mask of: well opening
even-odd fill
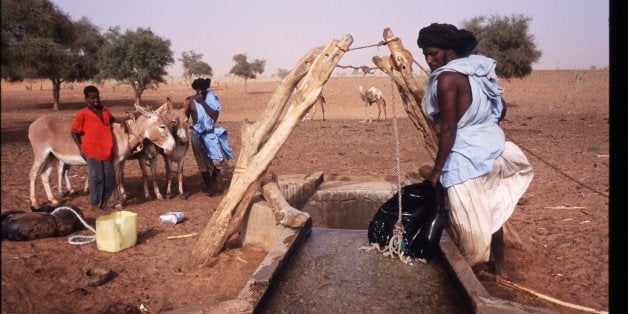
[[[357,181],[348,177],[348,181],[325,181],[309,196],[302,190],[291,188],[289,181],[281,185],[286,199],[292,201],[292,205],[311,215],[312,229],[300,245],[257,306],[257,312],[271,313],[286,309],[299,312],[383,312],[416,309],[439,312],[471,312],[472,305],[455,276],[451,275],[446,260],[440,253],[428,263],[417,261],[410,265],[403,264],[399,259],[385,256],[375,250],[366,251],[361,248],[368,246],[367,231],[369,223],[379,207],[396,193],[396,184],[385,181]]]

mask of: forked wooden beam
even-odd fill
[[[323,49],[312,49],[301,59],[299,63],[282,82],[275,92],[267,108],[258,121],[254,123],[245,122],[242,134],[242,149],[236,165],[231,185],[208,223],[192,253],[194,264],[199,265],[209,265],[214,257],[219,254],[230,237],[239,230],[244,216],[250,205],[253,197],[260,188],[262,178],[265,174],[269,165],[296,126],[314,104],[324,85],[327,81],[337,64],[353,42],[352,36],[347,34],[340,40],[335,39]],[[292,94],[292,101],[289,105],[282,121],[278,122],[288,99]]]
[[[413,59],[411,54],[403,45],[401,39],[395,36],[389,28],[386,28],[383,33],[384,39],[391,53],[390,57],[383,58],[375,56],[371,59],[380,70],[389,75],[396,85],[404,104],[404,109],[424,140],[426,150],[433,161],[436,157],[437,147],[436,127],[423,113],[420,106],[424,93],[424,88],[420,81],[412,70],[412,65]]]

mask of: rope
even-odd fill
[[[394,228],[393,233],[387,245],[383,249],[379,247],[379,243],[373,243],[371,247],[364,247],[361,249],[369,250],[376,249],[385,256],[397,257],[405,264],[412,264],[412,258],[404,254],[402,246],[403,246],[403,237],[405,233],[402,222],[402,204],[400,160],[400,147],[397,122],[396,105],[394,94],[394,81],[391,75],[391,94],[393,113],[393,124],[395,139],[395,147],[396,167],[397,177],[398,211],[398,218]],[[426,259],[418,259],[425,263]]]
[[[401,245],[390,245],[390,242],[398,240],[399,238],[393,235],[388,245],[383,248],[380,247],[378,243],[373,243],[369,246],[361,247],[361,249],[366,251],[370,251],[374,249],[381,253],[385,256],[389,256],[393,258],[397,257],[405,264],[412,264],[412,259],[408,256],[404,256],[401,250]],[[426,259],[418,259],[419,261],[426,262]]]
[[[135,120],[133,119],[127,119],[129,120],[124,120],[124,124],[129,132],[130,134],[128,138],[127,143],[128,146],[131,151],[131,155],[139,152],[144,149],[143,148],[143,144],[142,139],[143,137],[137,129],[137,128],[132,127],[129,123],[129,121],[133,121],[134,125],[137,126]],[[131,147],[131,137],[130,135],[134,135],[138,137],[139,139],[139,143],[135,147]]]
[[[94,235],[80,235],[76,234],[68,236],[68,242],[73,245],[82,245],[90,243],[96,241],[96,230],[91,226],[73,209],[67,206],[60,206],[50,213],[53,214],[61,210],[68,210],[75,214],[83,225],[88,229],[94,233]]]
[[[383,40],[375,44],[372,44],[358,47],[352,48],[346,50],[340,49],[345,52],[355,50],[363,49],[373,47],[377,47],[381,46],[386,45],[391,41],[398,40],[398,38],[396,37],[386,41]],[[355,70],[361,70],[366,74],[371,74],[372,69],[373,70],[377,70],[379,68],[375,67],[369,67],[365,65],[364,65],[360,67],[350,66],[336,65],[336,67],[343,68],[351,68]]]
[[[361,70],[366,74],[371,74],[371,71],[379,69],[376,67],[369,67],[365,65],[358,67],[350,65],[345,66],[343,65],[335,65],[337,66],[335,67],[347,69],[345,68],[351,68],[355,70]]]
[[[124,122],[126,126],[130,133],[141,138],[142,138],[142,136],[139,131],[135,127],[131,127],[131,126],[129,123],[129,121],[133,121],[133,122],[136,127],[136,121],[133,119],[126,119],[128,120],[124,120]]]
[[[393,114],[393,123],[395,139],[395,150],[396,162],[397,182],[398,200],[398,204],[399,214],[397,224],[401,226],[402,206],[401,188],[400,171],[400,147],[397,122],[396,105],[394,94],[394,81],[391,76],[391,94]]]
[[[577,179],[571,176],[560,169],[556,166],[550,163],[539,156],[519,143],[517,143],[518,146],[528,153],[547,165],[548,166],[564,176],[572,181],[585,188],[599,195],[604,197],[609,198],[609,195],[599,191],[596,189],[586,184],[581,182]],[[506,137],[513,142],[516,142],[510,136],[506,135]]]
[[[425,74],[429,76],[431,73],[432,72],[425,69],[424,67],[415,60],[413,60],[413,63],[417,65]]]
[[[373,47],[385,45],[389,42],[386,41],[380,41],[379,43],[375,44],[368,45],[364,46],[357,47],[348,49],[347,51],[363,49]]]
[[[373,47],[377,47],[381,46],[386,45],[390,42],[395,41],[400,39],[397,36],[388,40],[378,42],[377,44],[373,44],[347,49],[348,50],[340,49],[344,52],[355,50],[363,49]],[[362,70],[366,74],[370,74],[370,70],[377,70],[377,67],[369,67],[365,66],[357,67],[349,65],[349,66],[336,65],[336,67],[343,68],[351,68],[357,70]],[[420,64],[415,60],[412,61],[428,76],[432,73],[428,70],[427,70]]]
[[[402,224],[402,199],[400,173],[400,147],[397,121],[396,104],[394,94],[394,81],[391,75],[391,94],[393,114],[393,124],[395,139],[395,149],[397,180],[398,204],[398,217],[393,234],[389,242],[388,247],[397,254],[399,255],[403,262],[403,253],[401,250],[401,245],[405,231]]]

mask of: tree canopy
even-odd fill
[[[530,74],[532,70],[532,64],[536,62],[541,57],[542,52],[536,49],[536,45],[534,41],[534,36],[528,33],[528,25],[532,18],[523,15],[503,16],[498,16],[494,15],[489,17],[481,16],[463,21],[463,27],[475,35],[479,43],[473,52],[493,58],[497,61],[496,72],[498,76],[503,77],[507,79],[513,77],[521,78]]]
[[[120,30],[120,26],[110,28],[105,35],[105,43],[100,51],[101,61],[101,72],[98,76],[99,79],[114,79],[124,84],[129,84],[135,92],[135,101],[139,103],[143,92],[149,88],[155,88],[161,83],[165,83],[166,67],[174,62],[173,53],[170,47],[170,40],[164,39],[154,34],[150,29],[139,27],[134,31],[128,29],[124,34]]]
[[[2,78],[12,81],[21,81],[25,79],[48,79],[52,81],[53,89],[53,109],[58,111],[61,83],[87,80],[93,78],[98,71],[97,65],[98,59],[97,52],[104,40],[98,29],[85,17],[74,23],[68,15],[61,11],[52,3],[46,0],[3,0],[1,4],[2,18],[1,61],[2,65],[1,69]]]
[[[248,79],[255,79],[257,76],[257,74],[262,74],[265,69],[265,65],[266,61],[262,59],[256,59],[249,63],[245,54],[237,54],[233,56],[233,60],[236,64],[232,68],[230,71],[231,74],[244,78],[245,82],[245,90],[246,88],[246,83]]]
[[[189,79],[193,76],[199,77],[204,76],[213,76],[213,70],[209,64],[201,60],[204,54],[197,53],[193,51],[183,52],[180,59],[177,59],[182,63],[185,70],[183,75]]]

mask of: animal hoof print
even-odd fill
[[[88,285],[91,286],[98,286],[102,285],[107,282],[113,278],[114,273],[113,271],[98,267],[94,267],[96,268],[91,268],[87,270],[86,275],[88,279]]]

